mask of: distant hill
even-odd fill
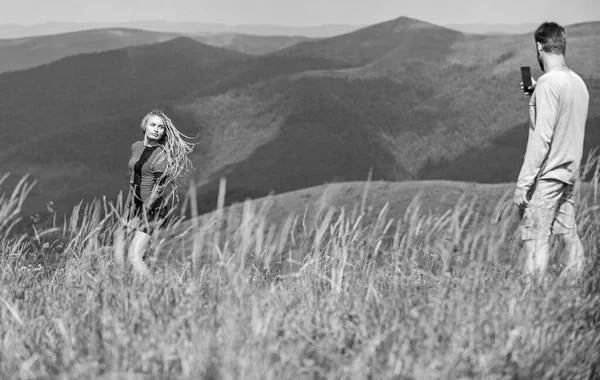
[[[140,138],[139,121],[149,109],[162,106],[182,130],[203,139],[193,153],[201,212],[215,206],[219,177],[228,177],[227,203],[274,192],[281,193],[334,182],[365,180],[371,171],[373,180],[398,181],[441,178],[500,183],[514,181],[522,160],[526,142],[527,100],[518,89],[520,64],[532,66],[534,76],[540,76],[530,35],[487,36],[467,34],[408,18],[399,18],[340,36],[301,43],[272,53],[256,56],[210,46],[188,38],[106,52],[69,57],[41,67],[0,75],[0,128],[6,148],[0,154],[0,168],[21,174],[30,172],[40,181],[30,207],[34,209],[53,199],[57,207],[66,209],[83,197],[115,194],[124,187],[131,142]],[[600,31],[596,24],[569,26],[568,62],[586,81],[592,94],[586,148],[599,146],[600,80],[598,76]]]
[[[362,28],[364,26],[358,25],[328,24],[321,25],[300,27],[276,25],[253,25],[249,24],[233,25],[216,24],[208,25],[199,24],[197,28],[197,32],[222,33],[231,33],[255,35],[268,36],[302,36],[310,38],[325,38],[343,34]]]
[[[247,61],[248,56],[228,50],[202,44],[187,38],[180,37],[160,44],[140,46],[100,53],[78,55],[62,59],[51,64],[25,71],[0,74],[1,107],[3,116],[0,127],[6,142],[13,144],[39,137],[40,133],[51,133],[53,128],[65,128],[68,124],[79,130],[82,121],[114,119],[132,110],[152,104],[163,104],[177,101],[186,94],[204,87],[229,74],[235,67]],[[6,149],[0,155],[6,155]]]
[[[65,33],[90,29],[94,29],[94,27],[85,24],[75,23],[70,23],[51,22],[47,23],[41,23],[32,25],[10,24],[0,24],[0,39],[10,39],[48,35]],[[103,28],[107,26],[98,26],[98,28]]]
[[[538,27],[539,23],[529,23],[507,24],[509,23],[498,24],[472,23],[474,24],[450,24],[444,25],[449,28],[466,33],[489,35],[495,35],[518,34],[531,33]]]
[[[194,39],[207,44],[225,48],[253,55],[260,55],[269,53],[286,48],[308,39],[307,37],[297,36],[265,36],[229,33],[222,33],[206,35],[194,36]]]
[[[111,50],[131,46],[164,42],[179,36],[173,33],[153,32],[131,29],[99,29],[45,36],[0,40],[0,72],[26,69],[51,62],[67,56]]]
[[[393,57],[398,60],[410,59],[435,60],[443,58],[448,52],[453,42],[462,37],[462,33],[432,24],[405,17],[401,17],[397,19],[367,27],[350,33],[321,40],[304,42],[278,52],[276,54],[291,56],[318,56],[347,63],[353,67],[365,65],[383,58]]]
[[[477,23],[473,24],[447,24],[445,27],[466,33],[488,35],[507,35],[526,34],[531,35],[540,24],[541,23],[525,23],[511,24],[507,23],[501,24],[494,24]],[[597,26],[598,22],[583,22],[585,23],[580,23],[568,25],[568,26],[572,33],[581,27],[593,31]]]
[[[358,25],[343,25],[335,24],[301,27],[274,25],[251,25],[247,24],[235,25],[229,25],[217,23],[175,22],[155,20],[142,20],[140,21],[120,22],[116,23],[112,22],[79,23],[67,22],[52,22],[29,25],[5,24],[0,26],[0,38],[19,38],[96,29],[117,28],[140,29],[158,32],[163,32],[193,35],[201,33],[206,34],[225,33],[244,34],[268,36],[303,36],[313,38],[322,38],[347,33],[363,27]]]
[[[163,32],[153,32],[136,29],[115,29],[97,29],[34,37],[0,40],[0,72],[28,69],[66,57],[79,54],[100,52],[134,46],[164,42],[181,36],[180,34]],[[191,37],[200,42],[210,45],[253,55],[258,55],[270,53],[310,39],[302,36],[265,36],[228,33],[221,34],[202,34]]]

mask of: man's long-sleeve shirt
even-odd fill
[[[542,75],[538,81],[530,102],[530,116],[531,122],[526,152],[523,165],[518,178],[517,187],[527,190],[539,179],[555,179],[571,185],[578,177],[583,151],[583,143],[589,104],[589,95],[586,85],[578,75],[570,70],[555,70]]]

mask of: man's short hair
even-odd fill
[[[542,45],[542,51],[553,54],[560,54],[564,55],[566,51],[566,31],[562,26],[554,22],[544,22],[538,27],[534,33],[534,39]]]

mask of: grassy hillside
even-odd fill
[[[271,53],[291,46],[309,39],[308,37],[298,36],[265,36],[231,33],[219,33],[206,35],[194,36],[194,39],[207,44],[241,52],[246,54],[259,55]]]
[[[132,29],[114,28],[112,29],[104,29],[86,30],[77,32],[13,39],[6,39],[0,40],[0,72],[20,70],[38,66],[69,56],[80,54],[107,51],[132,46],[164,42],[179,36],[173,33],[156,32]]]
[[[254,202],[254,207],[267,210],[264,215],[268,225],[280,223],[291,215],[303,219],[308,231],[312,230],[320,218],[331,208],[338,211],[343,208],[348,215],[357,215],[363,213],[364,224],[374,224],[383,208],[387,204],[387,216],[397,221],[414,211],[418,204],[420,214],[440,216],[460,202],[474,202],[474,210],[482,217],[490,217],[496,206],[503,201],[511,201],[514,185],[509,183],[491,184],[481,184],[466,182],[432,180],[430,181],[403,181],[399,182],[377,181],[368,182],[364,181],[333,183],[257,198]],[[235,203],[224,210],[226,216],[238,220],[244,212],[244,200]]]

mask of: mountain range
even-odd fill
[[[368,25],[353,25],[335,24],[299,27],[276,25],[229,25],[220,23],[178,22],[155,20],[142,20],[126,22],[48,22],[29,25],[9,24],[0,24],[0,39],[8,39],[68,33],[96,29],[140,29],[150,31],[184,34],[188,35],[201,34],[245,34],[265,36],[299,36],[311,38],[325,38],[352,32],[367,26]],[[518,34],[532,32],[537,25],[533,23],[502,23],[496,24],[476,23],[468,24],[454,23],[443,26],[466,33],[483,34]]]
[[[495,35],[517,34],[532,33],[537,28],[538,24],[534,23],[519,23],[515,24],[505,23],[492,24],[480,23],[474,23],[470,24],[447,24],[446,27],[460,31],[465,33]]]
[[[246,34],[234,33],[217,33],[219,34],[199,35],[192,36],[195,39],[209,45],[221,47],[252,55],[261,55],[271,53],[294,45],[300,42],[310,40],[310,38],[301,36],[295,36],[275,35],[267,36]]]
[[[90,23],[66,22],[51,22],[29,25],[8,24],[0,25],[0,38],[8,39],[66,33],[96,29],[138,29],[157,32],[163,32],[189,35],[206,34],[245,34],[267,36],[300,36],[312,38],[322,38],[350,32],[361,28],[363,26],[351,25],[331,24],[312,26],[306,26],[260,25],[243,24],[239,25],[229,25],[221,23],[178,22],[155,20],[140,20],[142,21],[118,22],[94,22]]]
[[[42,36],[0,40],[0,73],[8,71],[15,71],[40,66],[63,58],[80,54],[95,53],[122,48],[164,42],[182,36],[180,33],[154,32],[137,29],[129,29],[111,28],[109,29],[97,29]],[[302,41],[310,40],[306,37],[290,36],[267,36],[224,33],[207,35],[197,34],[188,37],[209,45],[220,47],[253,55],[265,54],[285,48]]]
[[[194,176],[202,212],[215,206],[219,178],[228,178],[227,202],[316,186],[329,182],[365,180],[370,174],[373,180],[398,181],[428,179],[444,179],[494,183],[515,181],[525,150],[527,127],[527,100],[519,90],[519,65],[530,65],[535,78],[540,75],[530,34],[493,36],[468,34],[406,17],[402,17],[335,37],[303,41],[267,54],[253,55],[212,46],[188,37],[177,37],[163,42],[66,57],[36,68],[0,74],[0,128],[6,147],[0,155],[0,168],[18,176],[29,172],[38,182],[28,206],[29,211],[39,210],[51,199],[59,210],[66,210],[80,200],[105,195],[111,198],[126,188],[128,160],[132,142],[142,138],[138,122],[152,108],[163,108],[185,134],[198,135],[198,143],[191,157],[196,167]],[[586,151],[600,144],[599,121],[600,78],[597,73],[600,55],[595,47],[600,41],[600,23],[568,25],[568,64],[585,79],[592,97],[586,135]]]
[[[26,69],[42,65],[69,56],[88,53],[93,53],[138,45],[158,43],[172,39],[178,36],[178,34],[128,29],[118,29],[100,29],[51,35],[0,40],[0,72]]]

